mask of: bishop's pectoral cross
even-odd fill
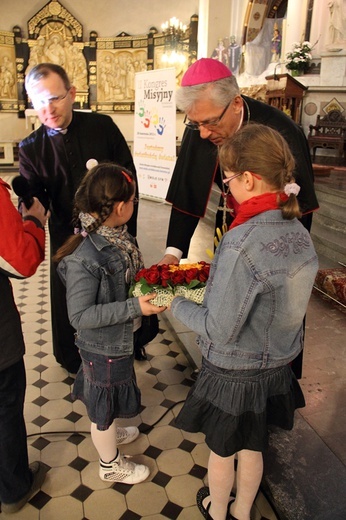
[[[232,207],[232,209],[227,206],[227,196],[229,192],[229,188],[228,187],[227,192],[222,191],[223,204],[222,206],[218,206],[217,209],[218,211],[222,211],[222,230],[224,234],[227,230],[227,213],[233,213],[234,209]],[[224,228],[226,228],[226,231],[224,231]]]

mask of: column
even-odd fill
[[[287,19],[285,33],[285,38],[284,47],[285,47],[282,51],[282,56],[285,56],[286,53],[290,51],[294,42],[299,42],[304,40],[307,6],[307,0],[289,0],[287,7]]]
[[[205,57],[210,57],[214,49],[217,45],[219,38],[225,38],[230,36],[230,32],[231,0],[199,0],[199,16],[198,39],[198,58]]]

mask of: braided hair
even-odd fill
[[[109,162],[105,162],[96,165],[87,172],[80,185],[74,197],[74,206],[72,216],[72,223],[75,229],[75,234],[68,238],[66,242],[61,246],[53,257],[53,261],[57,262],[74,251],[86,235],[95,231],[106,221],[113,211],[114,203],[123,201],[128,202],[135,192],[135,185],[133,174],[128,170],[118,165]],[[80,218],[81,213],[85,214],[89,214],[93,216],[90,220],[90,224],[82,226]]]

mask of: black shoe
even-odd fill
[[[209,503],[205,508],[203,505],[203,500],[210,495],[210,492],[209,487],[205,486],[200,489],[197,493],[196,498],[197,505],[201,513],[206,520],[213,520],[209,512],[209,511],[211,504],[211,500]],[[229,520],[238,520],[230,514],[230,507],[235,498],[234,494],[231,492],[229,505],[228,506],[228,511],[226,519]]]
[[[1,507],[2,512],[9,514],[15,513],[24,507],[29,500],[39,491],[45,479],[47,471],[47,467],[40,462],[36,461],[29,465],[29,469],[30,469],[33,475],[33,481],[31,486],[28,492],[24,496],[24,497],[17,502],[9,504],[6,504],[2,502]]]
[[[206,509],[203,505],[203,501],[206,497],[210,495],[209,487],[204,486],[197,493],[196,498],[197,506],[204,518],[210,518],[209,511],[210,506],[211,502],[210,501]]]
[[[145,351],[145,347],[139,347],[141,348],[136,348],[134,353],[136,361],[137,360],[142,361],[147,360],[147,356]]]

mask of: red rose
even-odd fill
[[[209,276],[210,266],[209,264],[205,264],[201,270],[199,271],[198,276],[198,280],[202,282],[206,282]]]
[[[169,280],[171,278],[171,274],[173,274],[166,268],[164,269],[162,269],[160,274],[161,274],[162,281],[163,280]]]
[[[163,264],[165,265],[160,266],[160,276],[161,276],[160,280],[160,284],[165,288],[167,287],[169,282],[171,278],[171,274],[169,270],[169,266],[167,264]]]
[[[207,275],[204,271],[200,271],[198,274],[198,279],[199,281],[204,283],[206,282],[208,278],[208,273]]]
[[[176,285],[180,285],[184,283],[185,283],[185,276],[184,271],[177,270],[171,273],[171,279],[173,284]]]
[[[170,264],[157,265],[153,265],[149,268],[140,270],[135,277],[135,281],[137,282],[144,278],[147,283],[151,285],[158,285],[167,288],[170,284],[175,285],[187,285],[194,281],[205,283],[209,276],[210,264],[200,260],[197,267],[191,267],[187,269],[182,267],[169,265]]]
[[[135,276],[135,281],[137,282],[142,278],[144,278],[147,271],[147,269],[144,269],[144,268],[137,272],[137,274]]]
[[[150,269],[145,273],[144,277],[148,284],[159,284],[160,282],[160,273],[157,271],[159,270]]]
[[[186,270],[185,271],[185,280],[187,284],[196,279],[197,279],[198,273],[198,269],[196,268],[191,268]]]

